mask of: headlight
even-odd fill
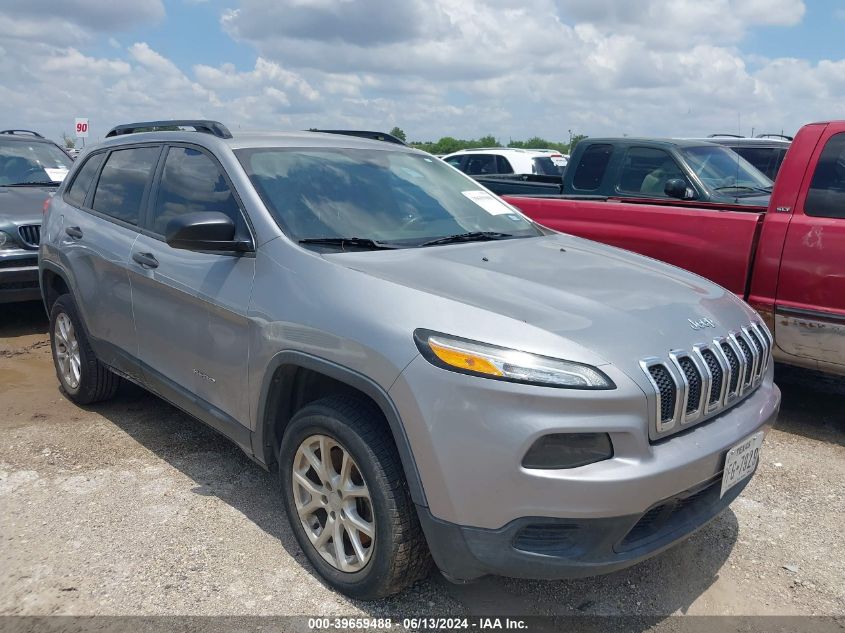
[[[416,330],[414,336],[417,346],[424,357],[433,364],[442,368],[463,373],[512,382],[555,387],[581,389],[614,389],[615,385],[610,378],[598,369],[589,365],[538,355],[424,330]]]
[[[20,248],[9,234],[2,231],[0,231],[0,250],[15,249]]]

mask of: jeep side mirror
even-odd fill
[[[231,251],[244,252],[252,249],[252,242],[243,240],[239,241],[235,239],[236,228],[232,218],[220,212],[198,212],[181,215],[168,222],[165,233],[165,242],[173,248],[197,251]]]
[[[670,197],[682,200],[692,199],[695,194],[687,185],[686,180],[679,178],[675,178],[667,181],[664,187],[664,193]]]

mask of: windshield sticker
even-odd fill
[[[485,191],[481,190],[462,191],[463,195],[492,215],[513,214],[513,209],[496,197]]]
[[[60,182],[64,179],[68,172],[68,170],[63,168],[43,168],[47,175],[50,180],[56,182]]]

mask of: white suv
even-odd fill
[[[561,176],[561,171],[552,159],[551,155],[547,151],[512,148],[481,148],[461,150],[443,157],[444,161],[463,172],[471,176],[505,174],[535,174],[553,176]]]

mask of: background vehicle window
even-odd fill
[[[833,136],[827,143],[821,155],[812,180],[805,204],[805,214],[812,216],[835,218],[845,218],[845,133],[840,133]]]
[[[0,139],[0,186],[12,184],[48,184],[62,181],[72,164],[71,159],[57,146],[49,142],[37,141],[28,141]]]
[[[611,144],[595,144],[589,146],[582,155],[574,175],[573,182],[573,188],[586,191],[594,191],[598,189],[602,181],[613,150]]]
[[[113,151],[109,156],[99,178],[92,206],[94,210],[132,224],[138,224],[140,210],[144,192],[157,161],[161,147],[154,146]]]
[[[454,157],[447,158],[445,162],[454,167],[461,170],[461,164],[464,156],[452,156]]]
[[[510,174],[515,173],[511,165],[507,159],[504,156],[498,155],[496,156],[497,172],[500,174]]]
[[[66,197],[69,202],[77,206],[83,206],[86,198],[97,172],[105,157],[105,153],[99,153],[88,158],[77,173],[71,185]]]
[[[559,176],[561,172],[550,157],[537,157],[532,159],[533,170],[535,174],[555,176]]]
[[[487,155],[480,154],[468,156],[464,172],[470,175],[496,174],[495,155]]]
[[[168,223],[173,219],[186,213],[207,212],[221,212],[230,217],[239,228],[243,223],[239,207],[229,186],[216,164],[210,157],[195,149],[176,147],[171,147],[168,152],[157,197],[152,228],[156,233],[164,234]]]
[[[641,147],[633,147],[628,150],[619,173],[619,181],[617,187],[619,191],[635,193],[642,193],[658,197],[667,197],[664,191],[666,182],[672,179],[682,179],[689,184],[678,164],[669,153],[661,149]]]

